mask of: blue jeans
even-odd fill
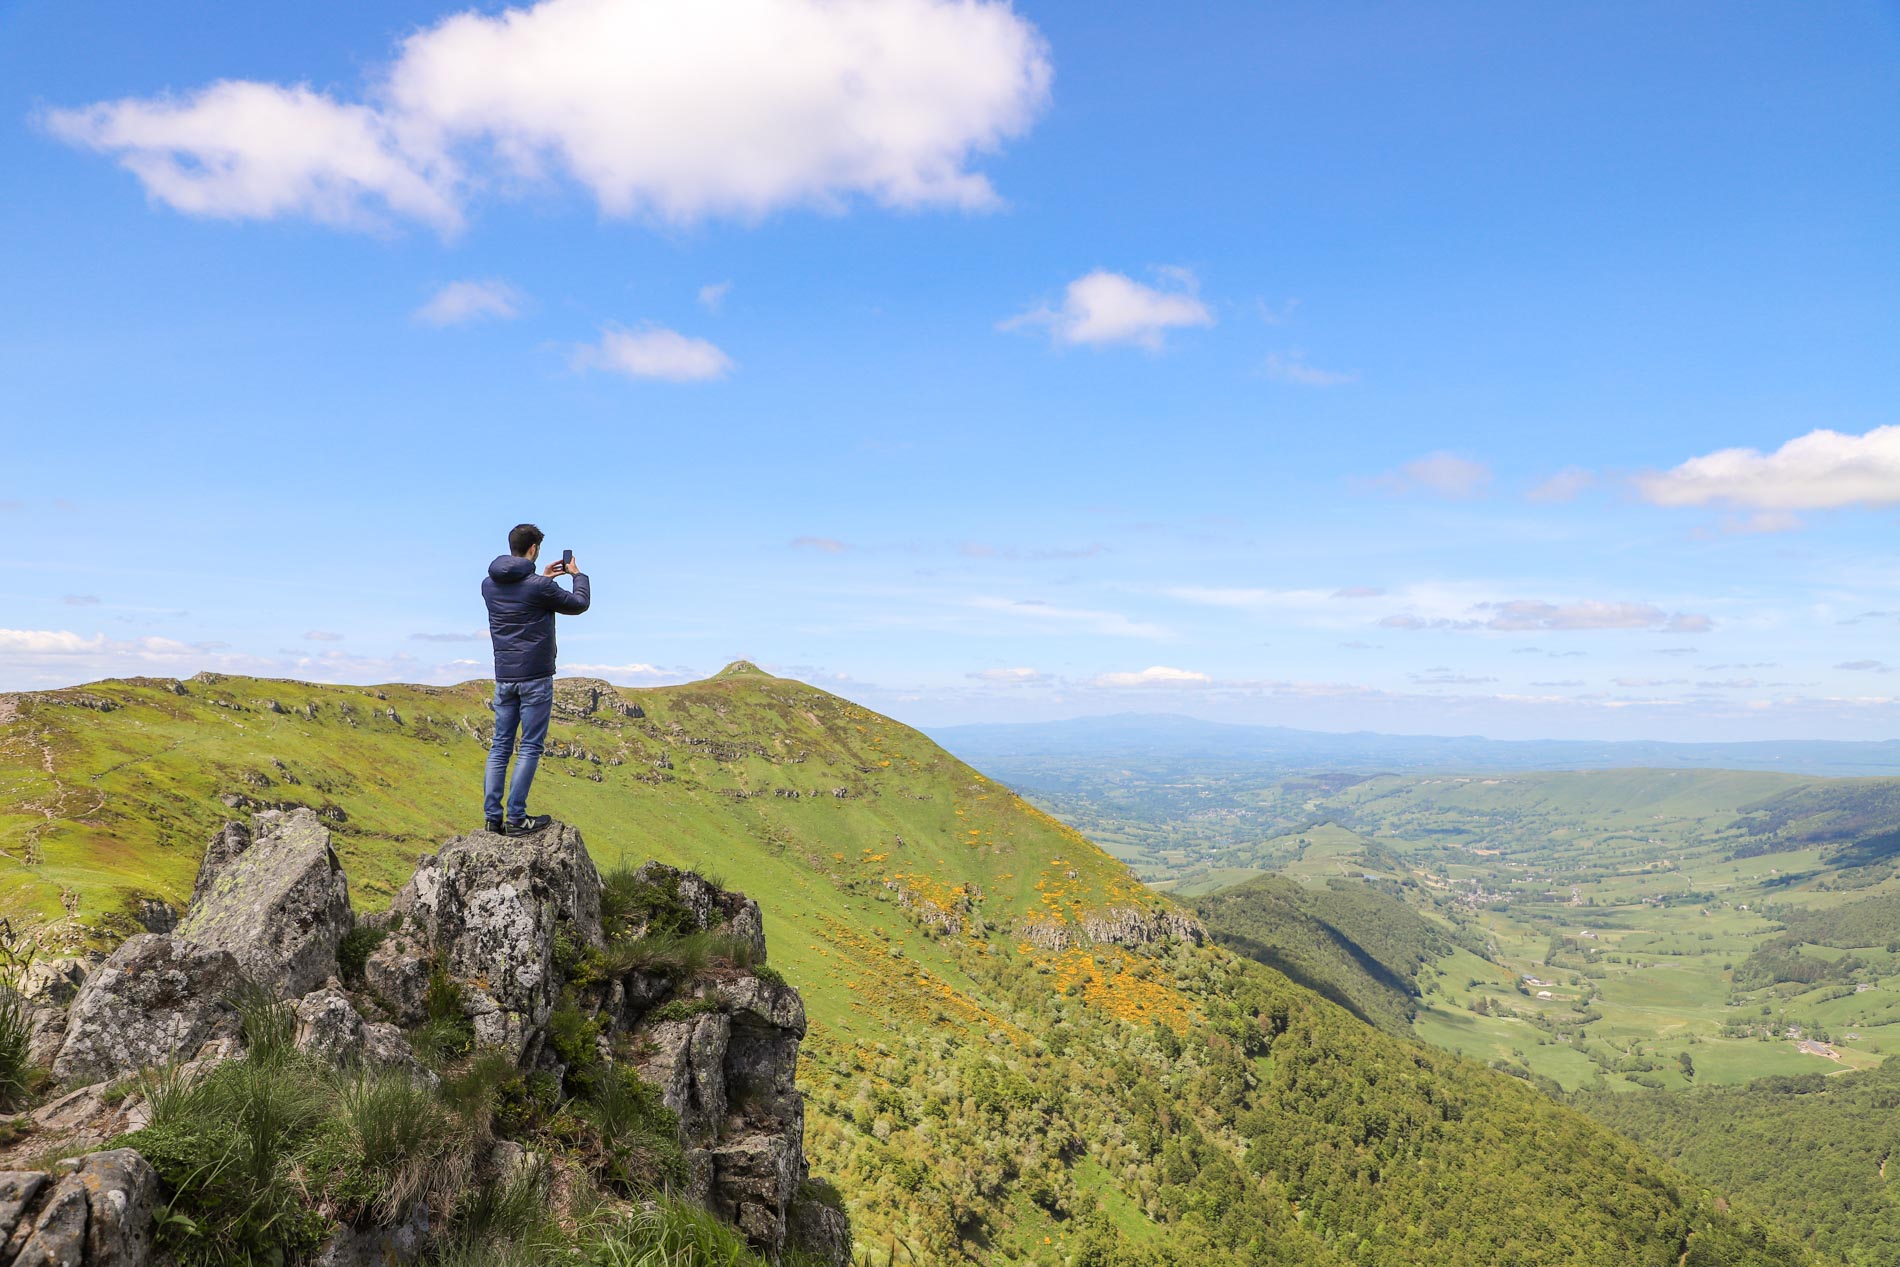
[[[496,682],[494,700],[494,729],[485,776],[485,817],[490,820],[502,817],[503,793],[510,758],[515,752],[517,726],[520,731],[519,751],[507,802],[507,820],[516,822],[526,817],[526,803],[542,752],[549,723],[553,699],[552,676],[520,682]]]

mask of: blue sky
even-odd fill
[[[0,6],[0,568],[0,690],[207,668],[348,681],[458,681],[487,672],[477,581],[513,522],[535,520],[594,577],[595,611],[563,626],[563,666],[634,686],[699,677],[743,656],[920,724],[1156,710],[1329,729],[1652,738],[1888,737],[1900,732],[1900,408],[1900,8],[1890,4],[1523,5],[822,3],[818,0],[546,0],[532,7],[13,3]]]

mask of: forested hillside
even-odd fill
[[[640,692],[565,680],[535,804],[623,852],[707,871],[762,903],[776,969],[803,991],[811,1021],[798,1076],[811,1104],[807,1144],[817,1171],[837,1179],[866,1263],[1023,1262],[1046,1264],[1431,1264],[1776,1265],[1804,1261],[1790,1241],[1605,1130],[1514,1079],[1376,1030],[1280,973],[1206,941],[1197,923],[1088,842],[902,726],[816,689],[738,665],[705,682]],[[0,728],[0,846],[7,859],[0,911],[37,931],[47,952],[108,944],[189,894],[203,843],[222,818],[263,806],[310,805],[330,824],[360,906],[379,907],[419,854],[475,823],[487,719],[484,687],[337,687],[205,675],[185,682],[145,679],[8,698]]]
[[[1900,1057],[1874,1069],[1832,1077],[1820,1074],[1768,1077],[1742,1086],[1686,1091],[1587,1096],[1578,1100],[1590,1113],[1680,1164],[1706,1182],[1743,1196],[1815,1245],[1841,1254],[1856,1267],[1882,1267],[1900,1260],[1900,1207],[1891,1185],[1897,1176],[1889,1168],[1900,1140]]]
[[[1310,888],[1284,876],[1268,875],[1198,898],[1193,907],[1220,944],[1279,971],[1391,1033],[1409,1033],[1419,994],[1417,978],[1421,969],[1452,949],[1445,927],[1426,920],[1403,901],[1363,881],[1335,879],[1323,887]]]

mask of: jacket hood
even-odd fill
[[[499,584],[511,584],[518,583],[534,575],[537,571],[534,562],[528,558],[510,555],[502,555],[495,558],[488,567],[488,575]]]

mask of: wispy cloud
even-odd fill
[[[1594,473],[1583,468],[1572,466],[1563,469],[1537,483],[1525,493],[1527,500],[1538,503],[1558,503],[1571,501],[1595,485],[1598,479]]]
[[[1198,297],[1196,278],[1184,269],[1161,270],[1166,289],[1146,285],[1125,275],[1100,269],[1069,282],[1060,308],[1036,307],[999,323],[1000,330],[1045,329],[1058,344],[1077,345],[1135,344],[1153,351],[1161,349],[1170,330],[1210,326],[1216,321],[1212,312]]]
[[[842,554],[853,548],[847,543],[834,538],[819,536],[800,536],[789,542],[792,549],[808,550],[828,554]]]
[[[1040,683],[1048,680],[1048,675],[1036,669],[1025,667],[991,668],[970,673],[966,676],[972,679],[989,683],[1013,685],[1024,685]]]
[[[1893,671],[1893,667],[1879,660],[1867,659],[1861,659],[1838,663],[1834,667],[1838,670],[1861,672],[1888,673]]]
[[[1181,686],[1196,686],[1212,684],[1213,680],[1210,675],[1190,670],[1158,665],[1136,671],[1103,673],[1092,679],[1092,684],[1100,687]]]
[[[735,366],[723,351],[707,340],[686,336],[668,328],[649,326],[634,330],[611,327],[604,330],[598,342],[575,349],[571,363],[579,370],[598,369],[637,379],[659,380],[679,383],[712,381],[725,377]]]
[[[1680,633],[1706,632],[1714,626],[1711,617],[1701,614],[1668,611],[1649,603],[1588,601],[1553,603],[1541,600],[1520,599],[1476,604],[1462,617],[1436,617],[1407,612],[1388,615],[1379,622],[1382,627],[1407,630],[1480,630],[1506,632],[1582,631],[1587,630],[1644,630]]]
[[[1276,381],[1307,387],[1323,388],[1347,385],[1357,380],[1354,373],[1323,369],[1309,364],[1303,351],[1295,349],[1283,352],[1273,352],[1267,358],[1263,369],[1267,377]]]
[[[414,641],[436,643],[465,643],[486,640],[489,635],[485,632],[462,631],[464,632],[420,632],[409,634],[409,640]]]
[[[419,323],[439,327],[463,324],[485,319],[510,320],[520,313],[521,295],[511,286],[499,279],[457,281],[446,284],[412,314]]]
[[[1465,686],[1489,684],[1497,681],[1496,677],[1467,675],[1454,672],[1450,668],[1441,666],[1418,673],[1408,675],[1412,683],[1420,685],[1452,685]]]
[[[1369,487],[1396,494],[1420,493],[1452,500],[1467,500],[1481,496],[1487,492],[1493,478],[1491,468],[1481,461],[1439,450],[1408,462],[1394,471],[1362,481]]]
[[[307,641],[328,643],[341,641],[345,638],[341,633],[323,630],[308,630],[301,636]]]
[[[1157,624],[1135,620],[1123,614],[1111,611],[1064,607],[1037,600],[1012,599],[990,596],[981,596],[967,600],[965,605],[978,610],[1007,616],[1025,625],[1044,627],[1050,631],[1081,631],[1106,636],[1162,640],[1170,636],[1169,631]]]
[[[702,308],[715,315],[720,313],[734,283],[728,280],[701,286],[697,293],[697,301]]]
[[[61,601],[64,605],[78,607],[100,606],[101,600],[97,595],[83,594],[68,594],[63,596]]]

